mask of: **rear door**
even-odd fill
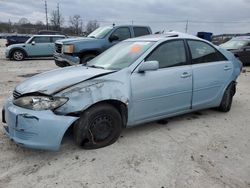
[[[133,72],[131,77],[132,95],[133,105],[132,116],[133,121],[141,121],[147,119],[152,119],[174,113],[187,110],[191,108],[192,90],[192,71],[191,67],[188,63],[184,42],[183,40],[173,40],[160,44],[144,61],[151,61],[155,60],[159,62],[160,66],[159,70],[153,71],[148,71],[144,73],[140,73],[137,71]]]
[[[233,70],[233,66],[232,62],[228,61],[219,51],[209,44],[205,42],[196,40],[187,40],[188,45],[190,49],[192,59],[193,79],[193,92],[192,105],[194,109],[199,108],[212,107],[218,103],[218,99],[224,89],[230,81]]]
[[[244,48],[242,52],[240,52],[239,57],[242,62],[242,63],[250,65],[250,43],[248,43]]]
[[[50,56],[51,54],[51,42],[50,37],[44,36],[36,36],[31,40],[29,44],[26,44],[26,52],[27,52],[29,56]],[[32,42],[35,42],[33,45]],[[53,55],[53,51],[52,49],[52,53]]]

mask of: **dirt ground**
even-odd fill
[[[242,73],[239,79],[238,90],[233,103],[232,110],[228,113],[222,113],[212,110],[206,110],[169,119],[161,124],[157,123],[152,123],[125,130],[119,140],[114,144],[108,147],[96,150],[83,150],[75,146],[69,134],[64,140],[62,146],[58,152],[36,151],[19,147],[10,141],[3,133],[2,123],[0,123],[0,188],[17,187],[33,188],[38,187],[55,187],[90,188],[94,187],[107,188],[120,187],[145,188],[194,187],[217,188],[221,187],[234,188],[250,188],[250,87],[250,67],[246,67],[246,72]],[[6,60],[3,55],[4,47],[0,47],[0,107],[2,107],[6,97],[11,94],[16,84],[25,79],[35,74],[56,68],[52,60],[28,60],[21,62],[17,62]]]

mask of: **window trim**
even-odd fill
[[[39,37],[41,36],[36,36],[34,37],[33,37],[31,41],[29,43],[31,44],[33,42],[35,38],[41,38],[45,36]],[[48,37],[50,42],[42,43],[36,43],[39,44],[46,44],[51,43],[51,37]]]
[[[142,63],[147,61],[145,60],[161,46],[167,43],[178,41],[182,41],[184,46],[186,58],[186,63],[185,65],[173,66],[166,67],[160,68],[159,66],[159,70],[167,69],[175,67],[179,67],[186,66],[191,64],[189,56],[187,47],[185,41],[185,39],[170,39],[172,40],[168,40],[161,43],[156,46],[144,59]]]
[[[127,28],[129,31],[130,37],[126,39],[122,40],[117,40],[120,41],[120,42],[128,39],[132,37],[131,32],[131,31],[130,27],[119,27],[115,29],[110,35],[110,38],[118,29]]]
[[[204,43],[211,47],[212,48],[218,53],[226,59],[221,61],[217,61],[215,62],[229,61],[222,53],[213,46],[207,42],[205,41],[194,39],[185,39],[188,51],[189,51],[189,60],[191,65],[196,65],[203,64],[212,63],[215,61],[209,62],[197,63],[193,63],[193,59],[191,49],[188,43],[188,41],[194,41]]]

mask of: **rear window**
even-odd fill
[[[211,46],[206,43],[201,41],[189,40],[188,39],[188,44],[191,52],[192,58],[192,63],[194,64],[207,63],[212,62],[225,61],[227,60],[221,53]]]
[[[149,28],[143,27],[134,27],[134,31],[135,37],[144,36],[145,35],[149,35],[150,33],[148,29]]]

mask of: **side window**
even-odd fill
[[[133,28],[134,30],[135,37],[144,36],[145,35],[149,35],[150,33],[148,29],[149,28],[143,27],[135,27]]]
[[[54,43],[58,40],[65,39],[62,37],[52,37],[52,43]]]
[[[178,40],[176,41],[172,41],[164,43],[157,47],[146,59],[146,61],[151,61],[155,60],[159,62],[160,69],[161,68],[163,68],[177,66],[185,65],[187,64],[186,53],[184,43],[182,40]]]
[[[34,41],[36,43],[52,43],[50,41],[50,37],[36,37],[31,41]]]
[[[118,28],[117,31],[116,29],[112,35],[115,35],[119,37],[119,41],[121,41],[125,40],[129,38],[131,38],[131,34],[129,28],[125,27],[121,28]]]
[[[206,63],[210,62],[223,61],[227,60],[221,53],[211,46],[204,42],[192,40],[190,40],[188,41],[188,45],[189,45],[192,57],[192,62],[193,64]]]

